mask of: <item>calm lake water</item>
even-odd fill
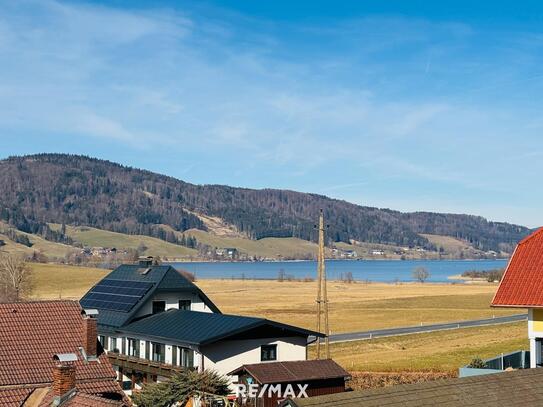
[[[327,278],[332,279],[339,279],[342,273],[351,272],[355,280],[367,280],[377,282],[389,282],[398,281],[407,282],[412,281],[412,271],[417,267],[421,266],[426,268],[430,274],[429,282],[450,282],[449,276],[461,274],[465,271],[472,270],[488,270],[506,267],[506,260],[407,260],[403,261],[391,260],[328,260],[326,264]],[[292,262],[195,262],[170,263],[175,267],[195,273],[198,279],[205,279],[230,278],[239,279],[244,277],[248,279],[276,279],[280,270],[284,270],[286,275],[291,275],[298,279],[302,279],[308,277],[315,278],[317,266],[316,261],[296,261]]]

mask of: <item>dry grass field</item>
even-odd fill
[[[524,322],[483,327],[470,328],[376,339],[369,341],[357,341],[331,345],[331,357],[348,370],[357,371],[418,371],[422,370],[455,371],[460,367],[466,365],[475,357],[488,358],[516,350],[529,349],[527,334],[527,326]],[[314,357],[315,348],[310,346],[310,357]]]
[[[330,320],[332,333],[443,322],[517,313],[522,310],[490,309],[489,304],[497,284],[409,284],[351,283],[329,282]],[[360,371],[378,371],[428,370],[453,371],[477,356],[484,358],[519,349],[527,349],[527,333],[526,322],[487,327],[471,328],[336,344],[331,345],[332,357],[349,370]],[[289,282],[242,280],[203,280],[196,282],[225,313],[260,316],[291,324],[313,329],[315,325],[314,304],[316,282]],[[70,266],[34,264],[35,298],[80,298],[90,287],[107,274],[109,270]]]
[[[393,327],[397,327],[448,321],[458,321],[518,313],[518,310],[502,309],[493,309],[488,306],[498,285],[492,284],[405,284],[363,283],[359,282],[350,284],[331,281],[328,286],[330,307],[330,326],[332,333]],[[289,282],[241,280],[201,280],[196,282],[217,305],[226,313],[260,316],[312,329],[315,327],[315,304],[316,282]]]
[[[358,282],[350,284],[331,281],[328,286],[330,307],[330,325],[332,333],[337,333],[364,330],[473,319],[518,313],[518,310],[489,308],[489,304],[496,288],[496,284],[401,284],[365,283]],[[265,317],[279,321],[313,329],[315,324],[315,306],[316,282],[280,282],[272,280],[228,280],[197,280],[197,285],[226,313]],[[107,270],[93,268],[46,264],[33,264],[36,285],[35,298],[80,298],[91,286],[108,273]]]
[[[91,287],[102,278],[109,273],[109,270],[95,268],[50,264],[41,264],[31,263],[31,267],[33,272],[34,290],[33,297],[36,299],[79,299]]]

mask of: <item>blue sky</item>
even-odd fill
[[[425,210],[475,214],[534,227],[543,224],[541,176],[543,155],[543,6],[535,2],[389,1],[267,1],[198,1],[68,2],[63,1],[0,1],[0,157],[49,151],[86,154],[166,174],[194,183],[212,183],[259,188],[272,187],[319,193],[357,203],[406,211]]]

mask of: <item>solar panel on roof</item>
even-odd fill
[[[80,303],[84,307],[103,309],[125,312],[130,311],[135,304],[146,294],[153,285],[153,283],[137,281],[128,281],[109,279],[104,279],[94,287],[81,299]]]

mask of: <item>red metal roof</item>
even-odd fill
[[[518,245],[505,271],[504,275],[492,302],[492,306],[517,307],[543,307],[543,228],[541,228],[524,239]]]

